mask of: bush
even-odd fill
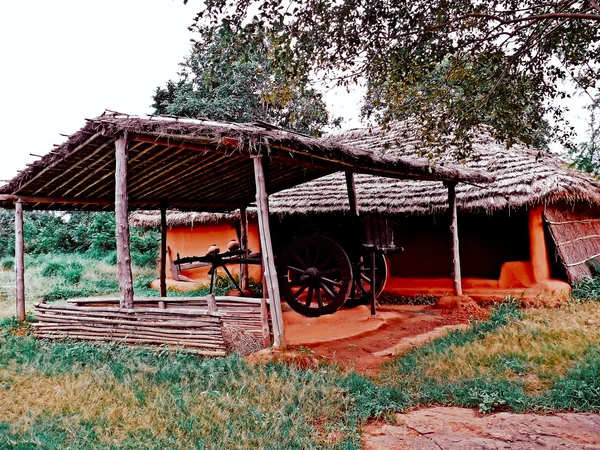
[[[43,268],[41,272],[42,276],[47,277],[63,277],[68,282],[74,284],[81,282],[84,266],[78,262],[73,261],[68,263],[58,262],[48,262]]]
[[[4,259],[1,263],[1,266],[2,270],[7,271],[13,270],[14,266],[14,260],[11,258],[6,258],[8,259]]]
[[[572,291],[571,295],[573,299],[578,300],[600,300],[600,278],[584,278],[574,283],[573,284]]]
[[[63,263],[57,262],[51,262],[46,264],[43,268],[41,272],[42,276],[47,277],[57,276],[61,276],[64,272],[65,270],[65,266]]]

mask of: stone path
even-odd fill
[[[562,413],[553,415],[500,413],[481,415],[476,410],[451,407],[433,407],[396,415],[396,425],[371,424],[365,427],[363,434],[363,448],[367,450],[402,449],[442,450],[472,450],[483,449],[487,450],[506,449],[516,450],[559,449],[600,449],[600,414]]]

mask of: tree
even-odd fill
[[[189,56],[184,60],[178,81],[167,81],[166,86],[157,88],[153,106],[156,114],[169,114],[196,118],[200,117],[237,122],[261,120],[311,135],[318,134],[324,126],[339,122],[330,120],[321,94],[305,80],[289,80],[277,71],[271,63],[274,47],[266,34],[258,33],[247,46],[239,46],[238,35],[225,23],[215,27],[206,27],[198,23],[192,26],[198,37]]]
[[[600,175],[600,124],[598,124],[598,115],[600,111],[600,98],[599,96],[589,108],[590,112],[590,120],[588,126],[588,140],[581,143],[570,151],[570,155],[573,160],[573,166],[592,174],[598,178]]]
[[[554,98],[568,96],[564,82],[573,82],[582,90],[593,89],[599,74],[598,65],[600,53],[600,8],[594,0],[416,0],[409,2],[402,0],[298,0],[291,2],[280,0],[210,0],[197,18],[197,22],[217,24],[225,20],[250,42],[259,34],[268,33],[278,45],[274,65],[295,79],[305,80],[310,71],[321,74],[337,84],[348,85],[362,78],[367,80],[368,91],[362,111],[365,117],[373,117],[384,124],[394,120],[412,119],[421,125],[422,138],[443,151],[451,143],[459,145],[467,154],[471,141],[470,132],[479,125],[488,124],[496,137],[510,144],[518,140],[535,145],[545,145],[552,135],[567,143],[572,136],[572,129],[566,125],[561,107],[552,102]],[[251,11],[259,11],[260,15],[252,16]]]

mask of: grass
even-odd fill
[[[239,358],[203,359],[185,352],[150,351],[125,347],[76,343],[49,343],[34,340],[31,336],[19,336],[6,324],[0,347],[0,386],[3,390],[0,400],[0,446],[40,446],[44,448],[142,448],[279,448],[283,449],[326,448],[359,448],[359,427],[350,397],[339,381],[344,376],[336,368],[325,366],[306,371],[297,370],[282,364],[252,365]]]
[[[475,321],[467,331],[455,331],[388,363],[377,378],[361,376],[324,363],[306,369],[275,362],[257,366],[235,356],[217,359],[202,358],[184,351],[152,350],[104,344],[37,341],[10,318],[0,325],[0,448],[184,448],[347,449],[360,448],[360,428],[369,418],[391,418],[393,414],[419,406],[436,404],[473,407],[485,412],[501,410],[554,412],[559,411],[600,411],[600,302],[586,300],[600,292],[599,281],[575,286],[573,300],[558,309],[521,309],[512,301],[495,307],[487,321]],[[66,297],[83,291],[98,292],[116,290],[115,269],[103,261],[91,261],[79,256],[30,258],[28,262],[28,302],[40,296]],[[146,286],[154,277],[152,271],[136,270],[136,290],[142,295],[157,294]],[[79,282],[69,282],[70,271],[76,271],[83,267]],[[225,293],[231,286],[220,278],[217,293]],[[10,292],[0,291],[0,301],[11,305]],[[5,282],[8,272],[0,272],[0,284]],[[191,295],[205,295],[205,286]]]
[[[102,259],[96,259],[80,254],[66,254],[64,255],[26,255],[25,264],[26,308],[31,311],[33,303],[43,298],[50,302],[62,301],[69,298],[101,295],[118,296],[118,286],[115,266],[108,263]],[[0,271],[0,318],[14,316],[15,288],[15,276],[12,270]],[[147,281],[146,286],[155,276],[155,269],[145,269],[134,266],[133,270],[134,280],[139,280],[136,285],[143,289],[141,280]],[[148,289],[143,295],[156,295],[154,290]]]

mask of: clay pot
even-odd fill
[[[232,239],[228,244],[228,250],[230,251],[234,251],[239,250],[240,246],[236,239]]]
[[[212,244],[209,248],[207,254],[212,254],[219,253],[220,251],[216,244]]]

